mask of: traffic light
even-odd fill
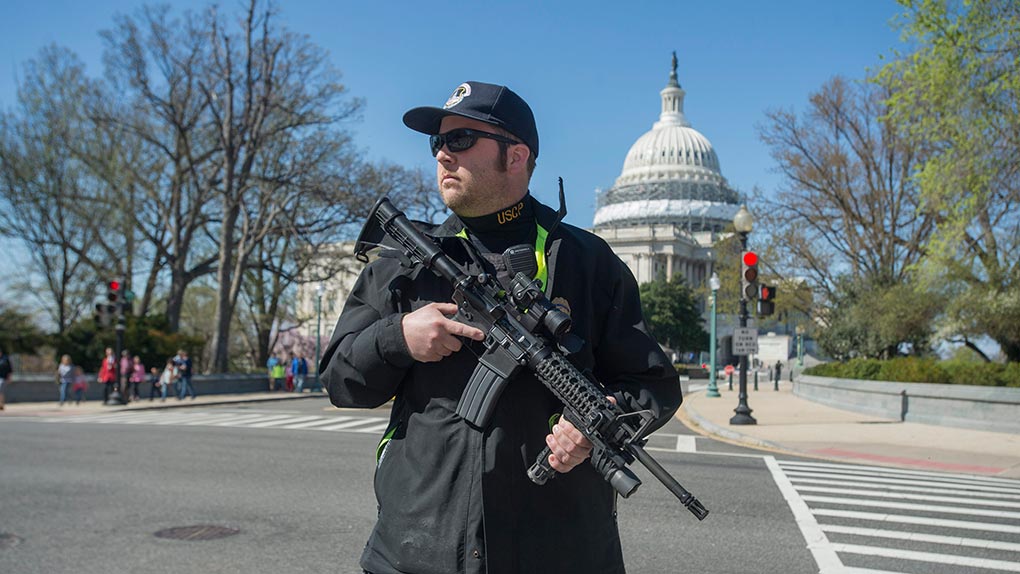
[[[762,316],[766,316],[774,314],[775,310],[775,305],[774,300],[776,293],[776,287],[762,284],[759,289],[758,314]]]
[[[108,289],[107,298],[111,306],[117,307],[119,303],[120,295],[121,283],[116,280],[112,280],[108,282]]]
[[[741,271],[742,285],[741,298],[748,301],[757,299],[758,295],[758,257],[756,253],[752,251],[745,251],[742,255],[742,267]]]

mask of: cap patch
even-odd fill
[[[463,99],[471,94],[471,86],[467,83],[463,83],[456,88],[453,93],[444,105],[444,109],[448,109],[455,106],[460,103]]]

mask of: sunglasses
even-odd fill
[[[479,138],[485,138],[508,144],[520,144],[521,142],[496,134],[487,132],[464,128],[452,130],[443,134],[430,135],[429,139],[432,155],[436,156],[441,149],[445,146],[451,152],[461,152],[469,149],[475,145]]]

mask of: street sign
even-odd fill
[[[754,328],[745,328],[735,328],[732,340],[733,354],[739,356],[743,355],[756,354],[758,350],[758,331]]]
[[[735,370],[733,365],[726,365],[724,369],[725,374],[727,375],[731,375]]]

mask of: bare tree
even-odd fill
[[[786,184],[771,197],[758,193],[760,223],[764,232],[755,235],[770,238],[770,272],[788,280],[807,279],[814,289],[823,308],[815,311],[824,321],[833,319],[829,312],[845,297],[848,284],[874,292],[915,283],[915,266],[923,259],[936,219],[923,206],[920,191],[913,176],[921,160],[918,147],[899,133],[885,117],[887,92],[875,83],[849,81],[837,76],[810,97],[810,106],[801,119],[790,111],[769,111],[767,124],[759,129],[762,140],[769,146]],[[894,352],[899,341],[888,339],[879,345],[881,353]],[[899,296],[888,302],[899,310],[903,302]],[[930,308],[922,312],[930,320]]]
[[[71,52],[55,47],[41,50],[39,58],[26,63],[25,81],[19,88],[17,110],[0,115],[0,196],[9,208],[0,210],[0,232],[21,241],[27,248],[44,288],[29,290],[41,296],[43,309],[50,313],[59,334],[88,309],[96,287],[96,274],[104,269],[109,251],[116,248],[117,237],[103,237],[101,223],[106,204],[105,190],[70,153],[70,144],[89,129],[83,113],[83,102],[94,87],[85,79],[81,62]]]

